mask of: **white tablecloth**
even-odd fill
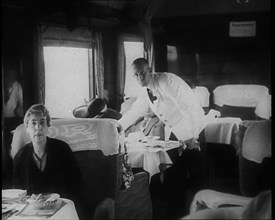
[[[42,220],[47,219],[60,220],[79,220],[79,218],[75,208],[74,202],[68,199],[63,199],[66,203],[65,205],[52,216],[48,218],[44,217],[37,216],[33,217],[29,216],[26,217],[18,216],[16,214],[8,218],[8,220],[26,220],[37,219]],[[20,207],[23,208],[24,206]]]
[[[232,144],[233,142],[234,133],[238,131],[240,122],[242,122],[241,118],[227,117],[225,118],[216,118],[206,126],[205,131],[204,129],[205,135],[205,142],[218,143],[228,144]]]
[[[149,181],[153,175],[158,173],[160,172],[159,165],[161,164],[172,165],[172,162],[167,152],[165,151],[175,148],[179,147],[180,145],[178,141],[165,141],[153,140],[155,141],[150,141],[145,143],[143,142],[126,142],[127,149],[128,151],[128,158],[130,163],[133,168],[138,168],[142,167],[144,170],[148,172],[150,176]]]

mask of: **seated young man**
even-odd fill
[[[24,119],[24,124],[32,142],[21,148],[15,156],[13,163],[14,163],[13,182],[14,188],[26,189],[28,194],[51,193],[58,193],[61,197],[70,199],[76,202],[79,198],[79,192],[81,189],[81,176],[79,168],[78,168],[72,152],[68,144],[60,140],[47,137],[48,128],[50,125],[50,116],[48,111],[44,105],[37,104],[30,107],[26,113]]]

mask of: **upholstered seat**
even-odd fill
[[[243,120],[255,120],[255,109],[258,103],[262,98],[263,96],[268,95],[268,87],[261,85],[241,85],[225,85],[216,87],[213,91],[213,100],[215,108],[221,112],[221,117],[237,117]]]
[[[119,162],[117,154],[109,156],[105,156],[100,150],[93,150],[91,151],[85,151],[73,152],[81,172],[83,181],[82,188],[82,207],[84,219],[89,219],[89,217],[94,215],[95,207],[106,198],[115,199],[118,187],[119,169]]]
[[[242,127],[239,131],[243,130],[242,134],[238,138],[240,139],[238,148],[239,156],[239,166],[240,184],[240,188],[242,195],[249,196],[254,196],[262,190],[271,189],[272,168],[271,163],[272,165],[271,146],[271,120],[261,120],[257,121],[243,122]]]
[[[198,192],[194,198],[190,210],[190,214],[182,219],[271,219],[271,180],[272,174],[271,141],[271,120],[261,120],[259,121],[244,121],[240,126],[239,130],[236,135],[236,146],[239,157],[239,177],[240,195],[227,194],[223,188],[223,192],[219,192],[212,190],[203,190]]]
[[[149,189],[149,177],[148,173],[144,172],[139,172],[134,175],[134,180],[131,185],[129,189],[118,192],[115,203],[115,218],[118,219],[152,219],[152,206],[150,194]]]
[[[262,191],[255,197],[245,197],[232,194],[224,193],[211,190],[201,190],[195,195],[190,208],[190,214],[180,219],[271,219],[271,210],[272,206],[271,197],[272,193],[271,190]]]
[[[205,112],[207,114],[209,110],[210,94],[208,89],[204,86],[196,86],[194,90],[194,92],[196,96],[199,100],[201,105]]]

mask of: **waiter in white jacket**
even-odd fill
[[[152,110],[165,125],[169,127],[172,132],[170,139],[178,140],[182,145],[179,158],[177,151],[172,150],[168,153],[174,164],[160,175],[160,179],[165,184],[164,190],[170,201],[177,201],[177,198],[181,195],[179,191],[187,189],[187,176],[191,177],[191,185],[195,193],[200,188],[202,180],[201,165],[201,152],[195,149],[201,149],[197,140],[201,132],[205,127],[208,121],[212,118],[219,115],[219,113],[211,110],[209,115],[204,115],[204,111],[195,95],[193,91],[186,82],[176,75],[171,73],[152,73],[147,60],[143,58],[138,58],[132,64],[134,76],[142,88],[141,92],[131,108],[119,121],[124,131],[135,122],[140,116],[144,116],[149,106]],[[181,203],[172,204],[173,208]],[[171,209],[170,212],[172,213],[175,211]],[[185,198],[180,198],[183,202]],[[187,148],[192,150],[183,150]],[[165,175],[165,181],[162,180]]]
[[[201,132],[205,128],[209,116],[204,116],[204,111],[194,93],[187,83],[175,74],[169,73],[153,73],[149,67],[147,60],[143,58],[138,58],[132,64],[134,75],[142,88],[141,92],[135,103],[133,104],[131,108],[119,121],[125,131],[130,126],[141,116],[144,116],[149,106],[151,109],[165,125],[169,127],[178,140],[185,146],[192,148],[200,146],[196,140]]]

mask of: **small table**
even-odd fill
[[[72,200],[62,198],[62,199],[66,204],[52,216],[48,218],[47,217],[35,216],[28,216],[24,217],[17,215],[26,205],[27,204],[17,203],[16,202],[13,204],[17,205],[16,208],[16,209],[20,211],[11,216],[5,219],[10,220],[32,220],[30,219],[43,220],[49,219],[58,220],[79,220],[78,214],[77,214],[75,206],[73,201],[70,201]]]
[[[145,141],[125,142],[127,148],[128,154],[128,158],[130,163],[133,168],[138,168],[142,167],[143,169],[149,173],[149,180],[150,182],[152,176],[157,173],[161,172],[159,165],[161,164],[172,165],[173,163],[168,154],[167,151],[172,149],[177,148],[181,145],[178,141],[168,141],[156,140],[152,140],[150,141]]]
[[[212,122],[208,124],[204,130],[205,138],[205,142],[218,143],[229,144],[233,144],[234,142],[234,133],[238,131],[239,127],[239,124],[243,121],[239,118],[231,117],[228,117],[224,118],[214,118]]]

